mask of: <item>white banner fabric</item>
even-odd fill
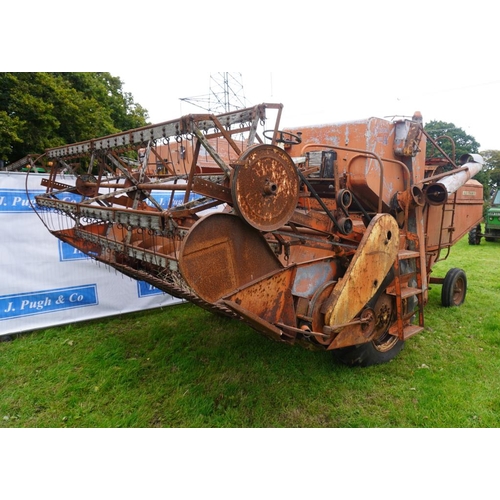
[[[135,281],[102,264],[90,259],[73,247],[62,242],[52,235],[31,208],[30,202],[36,194],[45,192],[45,188],[41,186],[41,179],[48,174],[41,174],[1,171],[0,176],[0,335],[22,332],[136,311],[161,307],[183,302],[166,294],[146,283]],[[62,183],[73,185],[74,177],[62,175],[55,180]]]

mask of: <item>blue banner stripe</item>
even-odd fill
[[[63,310],[98,305],[97,286],[96,284],[62,288],[10,295],[0,296],[0,320],[5,320],[20,317],[48,313]]]

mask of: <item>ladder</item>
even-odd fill
[[[415,250],[406,248],[406,243],[399,251],[394,264],[394,279],[393,286],[388,289],[387,293],[395,298],[397,320],[393,324],[389,330],[390,334],[404,340],[420,332],[424,329],[424,286],[422,274],[422,265],[425,261],[424,246],[420,245],[416,234],[409,233],[401,237],[408,242],[414,242]],[[416,298],[418,310],[414,307],[409,306],[412,296]],[[418,324],[411,324],[411,319],[418,314]],[[416,283],[409,283],[416,280]]]
[[[441,221],[441,229],[439,237],[438,250],[435,262],[446,260],[451,250],[453,235],[455,228],[454,221],[455,223],[456,199],[456,193],[454,193],[452,199],[447,201],[443,207]],[[450,221],[448,226],[445,226],[445,221],[446,213],[450,213],[451,215]],[[446,255],[441,256],[441,249],[446,249]]]

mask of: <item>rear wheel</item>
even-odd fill
[[[457,268],[452,268],[447,273],[444,279],[441,296],[441,301],[443,306],[446,307],[460,306],[465,300],[467,288],[467,280],[465,272],[461,269]]]

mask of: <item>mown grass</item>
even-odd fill
[[[349,368],[334,362],[330,353],[308,351],[298,347],[279,344],[261,336],[241,323],[214,315],[189,304],[33,332],[0,344],[0,427],[342,427],[433,427],[497,427],[500,423],[500,286],[500,243],[484,243],[470,247],[464,238],[453,248],[449,258],[435,266],[434,275],[443,276],[450,267],[466,269],[469,284],[466,303],[458,308],[443,308],[440,304],[441,285],[432,287],[426,313],[426,331],[406,341],[405,349],[391,363],[365,368]]]

